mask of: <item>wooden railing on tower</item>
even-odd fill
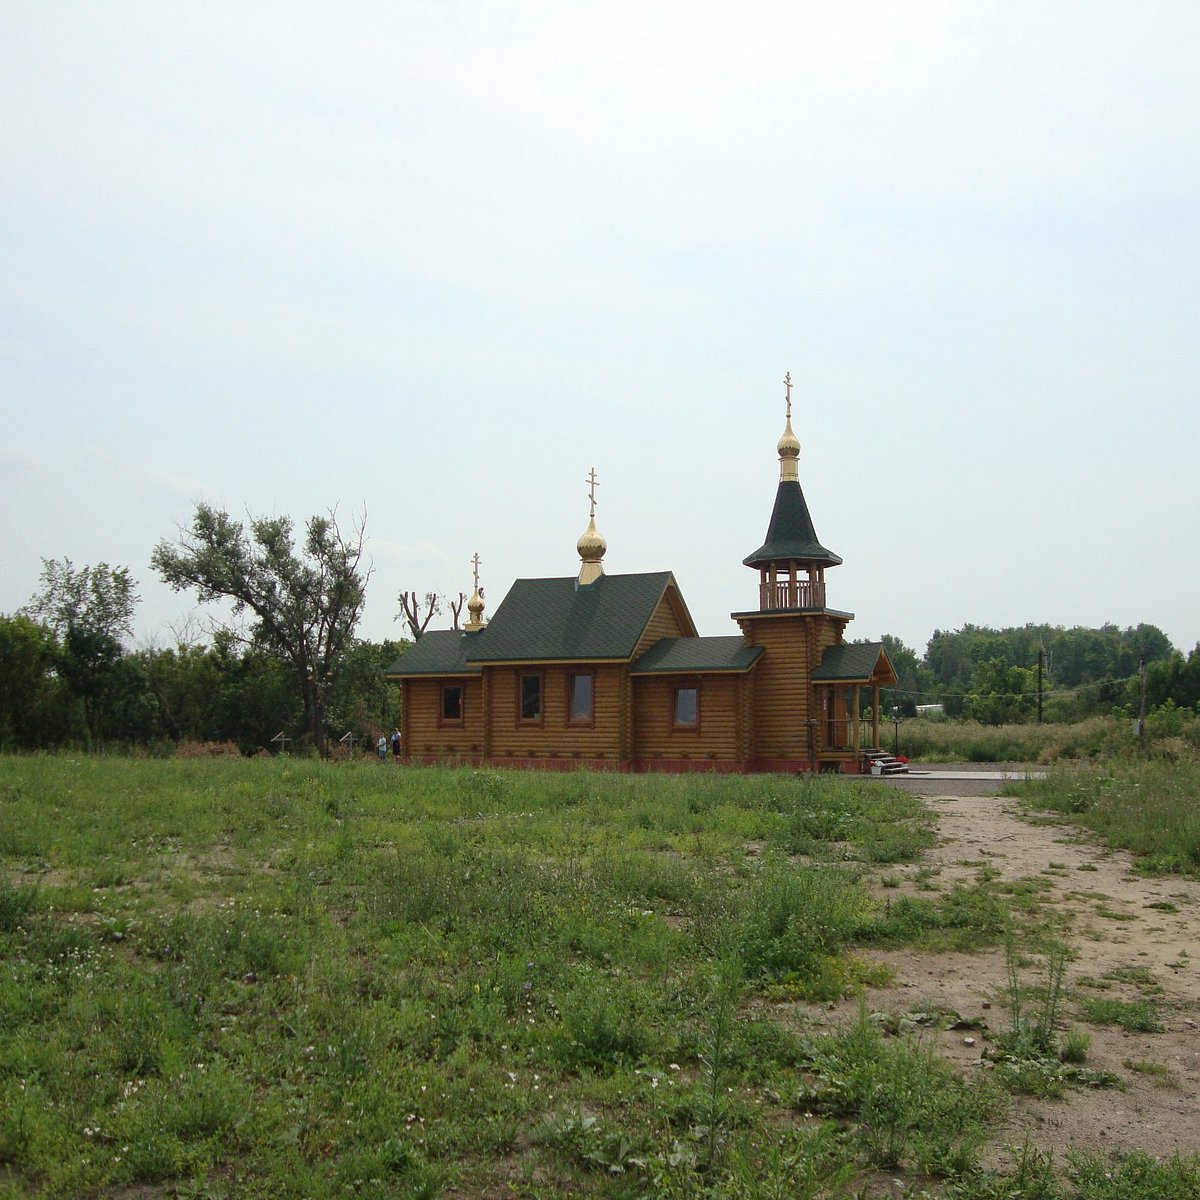
[[[795,580],[784,579],[760,584],[760,610],[768,610],[792,608],[825,608],[825,585],[823,581]]]

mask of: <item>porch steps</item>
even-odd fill
[[[860,755],[865,770],[871,775],[892,775],[910,772],[908,764],[900,761],[883,750],[877,749],[863,750]]]

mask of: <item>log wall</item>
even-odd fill
[[[698,766],[715,759],[744,759],[741,717],[744,710],[742,675],[712,675],[703,677],[647,676],[634,678],[634,759],[653,770],[657,759],[694,761]],[[698,686],[700,726],[695,730],[673,728],[674,691],[677,686]]]
[[[807,722],[811,716],[819,721],[824,716],[813,701],[810,677],[825,648],[839,643],[845,622],[822,614],[803,615],[789,614],[776,617],[747,619],[740,622],[749,644],[763,646],[765,651],[751,675],[753,688],[753,716],[750,755],[757,760],[808,760],[810,747]],[[824,732],[823,723],[817,726],[817,750],[821,744]]]
[[[439,678],[411,678],[404,680],[404,708],[403,750],[406,755],[418,758],[469,757],[483,754],[485,728],[482,681],[479,677],[449,679]],[[463,689],[463,721],[461,725],[439,723],[441,708],[441,691],[444,684],[462,685]]]
[[[570,666],[553,664],[544,666],[485,668],[488,692],[489,719],[487,735],[490,756],[499,759],[538,760],[621,760],[624,665]],[[584,669],[593,670],[593,720],[590,725],[568,724],[568,675]],[[518,677],[529,672],[543,674],[542,715],[540,723],[518,721]]]

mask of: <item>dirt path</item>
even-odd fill
[[[1060,936],[1076,956],[1068,963],[1060,1028],[1081,1029],[1092,1036],[1086,1067],[1116,1074],[1120,1087],[1099,1089],[1070,1088],[1062,1101],[1015,1100],[1006,1127],[997,1131],[997,1154],[1026,1140],[1060,1158],[1068,1148],[1113,1152],[1141,1150],[1158,1157],[1200,1153],[1200,884],[1175,878],[1143,879],[1130,872],[1130,856],[1079,840],[1075,829],[1024,818],[1016,800],[985,794],[995,782],[911,779],[897,785],[926,797],[937,817],[939,842],[921,863],[891,873],[903,876],[899,889],[888,888],[886,894],[925,894],[930,885],[944,892],[958,882],[972,883],[985,869],[1001,883],[1021,883],[1021,891],[1064,926]],[[968,954],[914,955],[911,951],[879,954],[895,972],[893,984],[868,992],[869,1008],[894,1014],[951,1010],[967,1018],[982,1017],[995,1033],[1008,1027],[1006,962],[1003,950]],[[1165,1029],[1158,1033],[1128,1033],[1115,1026],[1090,1024],[1079,1015],[1078,1004],[1088,998],[1154,1001]],[[987,1069],[980,1060],[987,1039],[972,1031],[930,1031],[942,1050],[965,1069]],[[1037,985],[1045,977],[1039,963],[1024,969],[1024,982]],[[853,1013],[853,1005],[829,1014],[841,1021]]]

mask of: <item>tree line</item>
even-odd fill
[[[207,642],[180,636],[172,648],[130,648],[138,588],[128,568],[44,560],[39,591],[19,613],[0,616],[0,749],[85,748],[181,741],[235,743],[244,753],[262,749],[281,737],[325,755],[345,734],[362,743],[399,724],[399,691],[382,673],[441,611],[450,611],[456,628],[465,599],[402,591],[397,616],[411,637],[373,642],[355,636],[371,571],[363,563],[365,521],[343,531],[334,514],[310,517],[299,539],[289,518],[251,517],[244,523],[206,504],[199,504],[190,525],[155,547],[150,564],[169,586],[230,610],[228,619],[214,622]],[[940,704],[946,713],[992,723],[1032,720],[1037,710],[1039,653],[1046,719],[1075,720],[1094,713],[1136,709],[1144,686],[1148,707],[1200,705],[1200,646],[1184,658],[1155,625],[1089,628],[1041,625],[996,629],[967,624],[957,631],[935,631],[922,657],[891,634],[883,640],[901,682],[882,696],[884,708],[914,715],[919,705]]]
[[[312,517],[298,539],[289,518],[251,518],[245,523],[202,503],[175,542],[163,540],[154,550],[150,564],[174,590],[193,592],[202,605],[223,602],[231,617],[215,624],[206,645],[183,636],[173,648],[129,648],[138,597],[136,584],[127,567],[75,566],[68,560],[44,560],[39,591],[19,613],[0,617],[0,749],[29,749],[79,745],[89,748],[161,741],[234,742],[244,753],[267,747],[279,736],[328,754],[333,738],[371,739],[399,721],[399,690],[383,679],[383,671],[410,643],[400,639],[371,642],[355,636],[370,573],[363,563],[364,522],[344,532],[333,515]]]
[[[1143,689],[1148,712],[1167,704],[1193,709],[1200,701],[1200,645],[1184,657],[1157,626],[1145,623],[1123,629],[1109,623],[1096,628],[1030,624],[999,629],[968,624],[955,631],[934,631],[923,656],[890,634],[882,640],[900,679],[897,689],[884,689],[882,705],[912,717],[922,705],[940,705],[947,716],[972,718],[986,724],[1017,723],[1036,720],[1040,696],[1045,721],[1075,721],[1097,714],[1136,713],[1142,704]]]

